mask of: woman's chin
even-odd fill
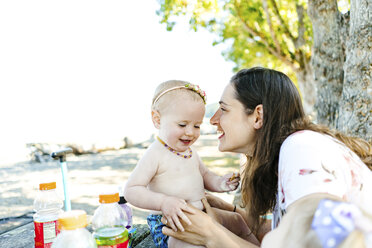
[[[227,152],[226,148],[223,146],[224,145],[220,143],[222,142],[219,142],[218,149],[220,152]]]
[[[230,145],[226,143],[226,140],[224,136],[222,139],[219,139],[218,148],[219,151],[222,152],[234,152],[233,149],[234,149],[233,146]]]
[[[241,151],[239,151],[241,150],[236,148],[229,146],[231,147],[229,147],[224,144],[219,143],[218,150],[221,152],[225,152],[240,153],[245,153]]]

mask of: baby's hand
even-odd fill
[[[232,191],[236,189],[238,187],[240,179],[240,174],[238,173],[230,173],[223,176],[222,177],[221,183],[220,186],[223,192],[224,191]]]
[[[190,225],[192,223],[182,211],[186,211],[190,213],[195,213],[195,211],[188,206],[185,200],[179,198],[168,196],[166,196],[161,205],[161,210],[166,219],[166,221],[169,225],[176,232],[178,227],[181,231],[185,231],[179,219],[180,218],[185,222]]]

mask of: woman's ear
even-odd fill
[[[258,105],[257,105],[255,109],[253,114],[254,114],[255,119],[254,121],[254,125],[253,125],[255,129],[260,129],[262,127],[263,123],[263,106],[264,105],[260,104]]]
[[[152,121],[155,127],[155,128],[160,129],[160,113],[158,111],[154,110],[152,110],[151,113],[152,117]]]

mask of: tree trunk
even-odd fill
[[[372,6],[370,0],[359,0],[357,1],[351,1],[350,16],[350,26],[348,39],[346,43],[346,60],[344,66],[345,76],[342,94],[342,99],[340,103],[340,115],[337,124],[337,128],[341,131],[345,133],[363,138],[371,142],[372,140],[372,89],[371,85],[372,75],[372,16],[370,16]]]
[[[313,77],[313,74],[310,63],[304,66],[306,69],[298,71],[296,74],[298,82],[299,90],[300,90],[304,108],[305,112],[305,114],[310,115],[312,119],[316,119],[316,112],[314,108],[314,107],[316,100],[316,83]]]
[[[336,0],[324,0],[312,1],[308,1],[308,13],[311,19],[313,26],[313,33],[314,41],[312,51],[312,57],[311,61],[314,79],[317,85],[317,98],[315,107],[317,111],[317,122],[328,126],[331,128],[336,128],[336,121],[338,117],[339,103],[341,98],[343,83],[343,74],[344,53],[342,49],[342,45],[340,32],[341,28],[341,16],[338,10]]]

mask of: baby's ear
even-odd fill
[[[152,110],[151,113],[152,117],[152,121],[155,127],[155,128],[160,129],[160,113],[158,111],[154,110]]]

